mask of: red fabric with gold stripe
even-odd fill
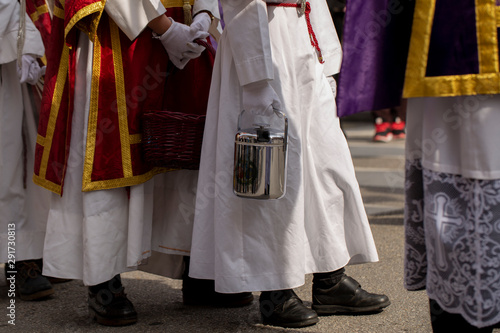
[[[49,61],[42,105],[37,148],[34,182],[61,195],[69,149],[74,79],[74,55],[78,39],[87,37],[77,33],[75,27],[89,35],[94,44],[94,63],[89,120],[82,189],[87,191],[135,185],[150,179],[153,175],[167,170],[148,166],[143,162],[140,141],[141,126],[140,117],[144,110],[161,109],[164,104],[171,110],[192,113],[205,113],[213,59],[207,54],[189,63],[185,68],[169,78],[173,83],[164,88],[168,62],[168,56],[160,42],[152,38],[148,28],[134,41],[130,41],[109,18],[100,6],[98,1],[67,0],[65,4],[65,23],[63,28],[59,19],[54,21],[51,53],[47,52]],[[177,21],[183,21],[182,8],[170,8],[166,13]],[[197,81],[196,86],[190,85],[189,89],[181,88],[192,82]],[[70,48],[64,55],[64,40]],[[64,56],[70,65],[64,68]],[[67,29],[66,39],[61,33]]]
[[[51,29],[51,19],[48,7],[45,0],[26,0],[26,10],[36,27],[40,32],[44,45],[48,45]]]

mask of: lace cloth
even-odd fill
[[[448,312],[461,314],[469,323],[480,328],[500,323],[500,179],[488,180],[478,180],[451,174],[435,172],[421,167],[421,160],[406,161],[405,237],[405,287],[410,290],[426,289],[429,297],[437,301],[442,308]]]

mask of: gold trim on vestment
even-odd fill
[[[50,181],[35,174],[33,176],[33,181],[35,184],[44,188],[59,195],[61,195],[62,191],[62,186]]]
[[[91,86],[90,103],[88,121],[87,137],[83,170],[82,185],[83,189],[87,184],[92,182],[91,176],[92,176],[94,158],[97,133],[99,98],[100,77],[101,69],[101,44],[99,38],[95,38],[93,48],[93,60],[92,71]],[[99,144],[103,144],[102,140]]]
[[[119,126],[122,162],[123,175],[126,179],[133,176],[129,129],[126,96],[123,62],[122,58],[120,38],[118,26],[114,22],[110,20],[111,39],[115,80],[115,88],[117,100],[117,107]]]
[[[169,8],[180,7],[182,8],[184,4],[184,0],[161,0],[161,1],[165,8]],[[190,5],[194,5],[195,0],[189,0]]]
[[[475,0],[476,12],[476,22],[478,46],[479,70],[479,74],[488,73],[498,73],[499,71],[498,57],[497,26],[496,12],[497,7],[495,1],[487,2],[483,0]],[[492,36],[491,32],[495,32]]]
[[[48,13],[48,7],[46,4],[38,7],[37,7],[35,12],[30,15],[30,19],[31,18],[33,22],[36,22],[39,18],[41,15]]]
[[[84,32],[89,36],[90,40],[94,41],[96,34],[99,21],[105,6],[106,0],[101,0],[100,2],[96,2],[89,5],[81,9],[75,14],[73,16],[68,23],[65,28],[65,34],[64,32],[65,39],[69,33],[74,26],[81,20],[86,17],[97,12],[98,16],[94,17],[90,26],[90,31],[86,31],[82,28],[79,29]]]
[[[44,146],[45,144],[45,138],[39,134],[37,134],[36,143],[37,144],[41,146]]]
[[[494,0],[476,0],[476,26],[478,46],[479,74],[473,74],[426,77],[430,41],[436,1],[416,1],[415,10],[404,86],[403,97],[407,98],[416,97],[426,97],[455,96],[485,94],[500,94],[499,55],[497,30],[500,12]]]
[[[40,166],[39,175],[41,178],[45,178],[48,166],[49,156],[51,151],[51,147],[58,117],[68,72],[69,49],[65,43],[61,55],[60,64],[57,75],[55,86],[53,91],[52,102],[50,110],[50,114],[45,135],[43,139],[43,150]],[[41,142],[42,140],[36,140]]]
[[[62,9],[56,6],[54,6],[53,16],[54,16],[63,20],[65,19],[65,16],[64,9]]]
[[[142,142],[142,135],[140,134],[131,134],[129,138],[130,144],[138,144]]]
[[[101,190],[131,186],[137,185],[145,182],[149,180],[154,176],[158,174],[176,170],[177,169],[159,168],[153,168],[153,169],[143,174],[126,178],[108,179],[110,180],[95,181],[84,184],[82,191],[86,192],[90,191]]]

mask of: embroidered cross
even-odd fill
[[[437,233],[435,241],[436,260],[438,268],[445,270],[447,267],[446,257],[445,253],[445,249],[443,244],[446,237],[444,237],[445,227],[448,225],[460,226],[462,222],[462,218],[459,216],[452,216],[448,214],[447,215],[446,206],[449,200],[447,196],[443,195],[439,195],[435,197],[435,204],[433,213],[435,220]]]

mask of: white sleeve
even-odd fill
[[[310,12],[311,23],[321,49],[324,60],[324,73],[326,76],[333,75],[339,72],[340,70],[342,58],[342,50],[334,24],[326,2],[327,1],[309,0],[311,3],[311,14]]]
[[[218,2],[217,0],[195,0],[193,7],[193,15],[202,10],[205,10],[210,12],[213,16],[219,20],[220,20],[220,14]]]
[[[19,26],[19,22],[20,6],[17,0],[0,0],[0,64],[11,62],[17,59],[17,38]],[[36,57],[42,57],[44,54],[44,48],[40,33],[34,25],[29,17],[25,12],[26,18],[25,43],[22,54],[30,54]]]
[[[267,79],[273,79],[273,67],[268,24],[267,6],[265,2],[261,0],[222,0],[225,24],[225,31],[232,51],[238,77],[241,85],[245,85],[250,83]]]
[[[160,0],[107,0],[105,7],[106,12],[126,35],[132,40],[136,38],[147,26],[148,23],[155,18],[165,13],[166,10]]]

